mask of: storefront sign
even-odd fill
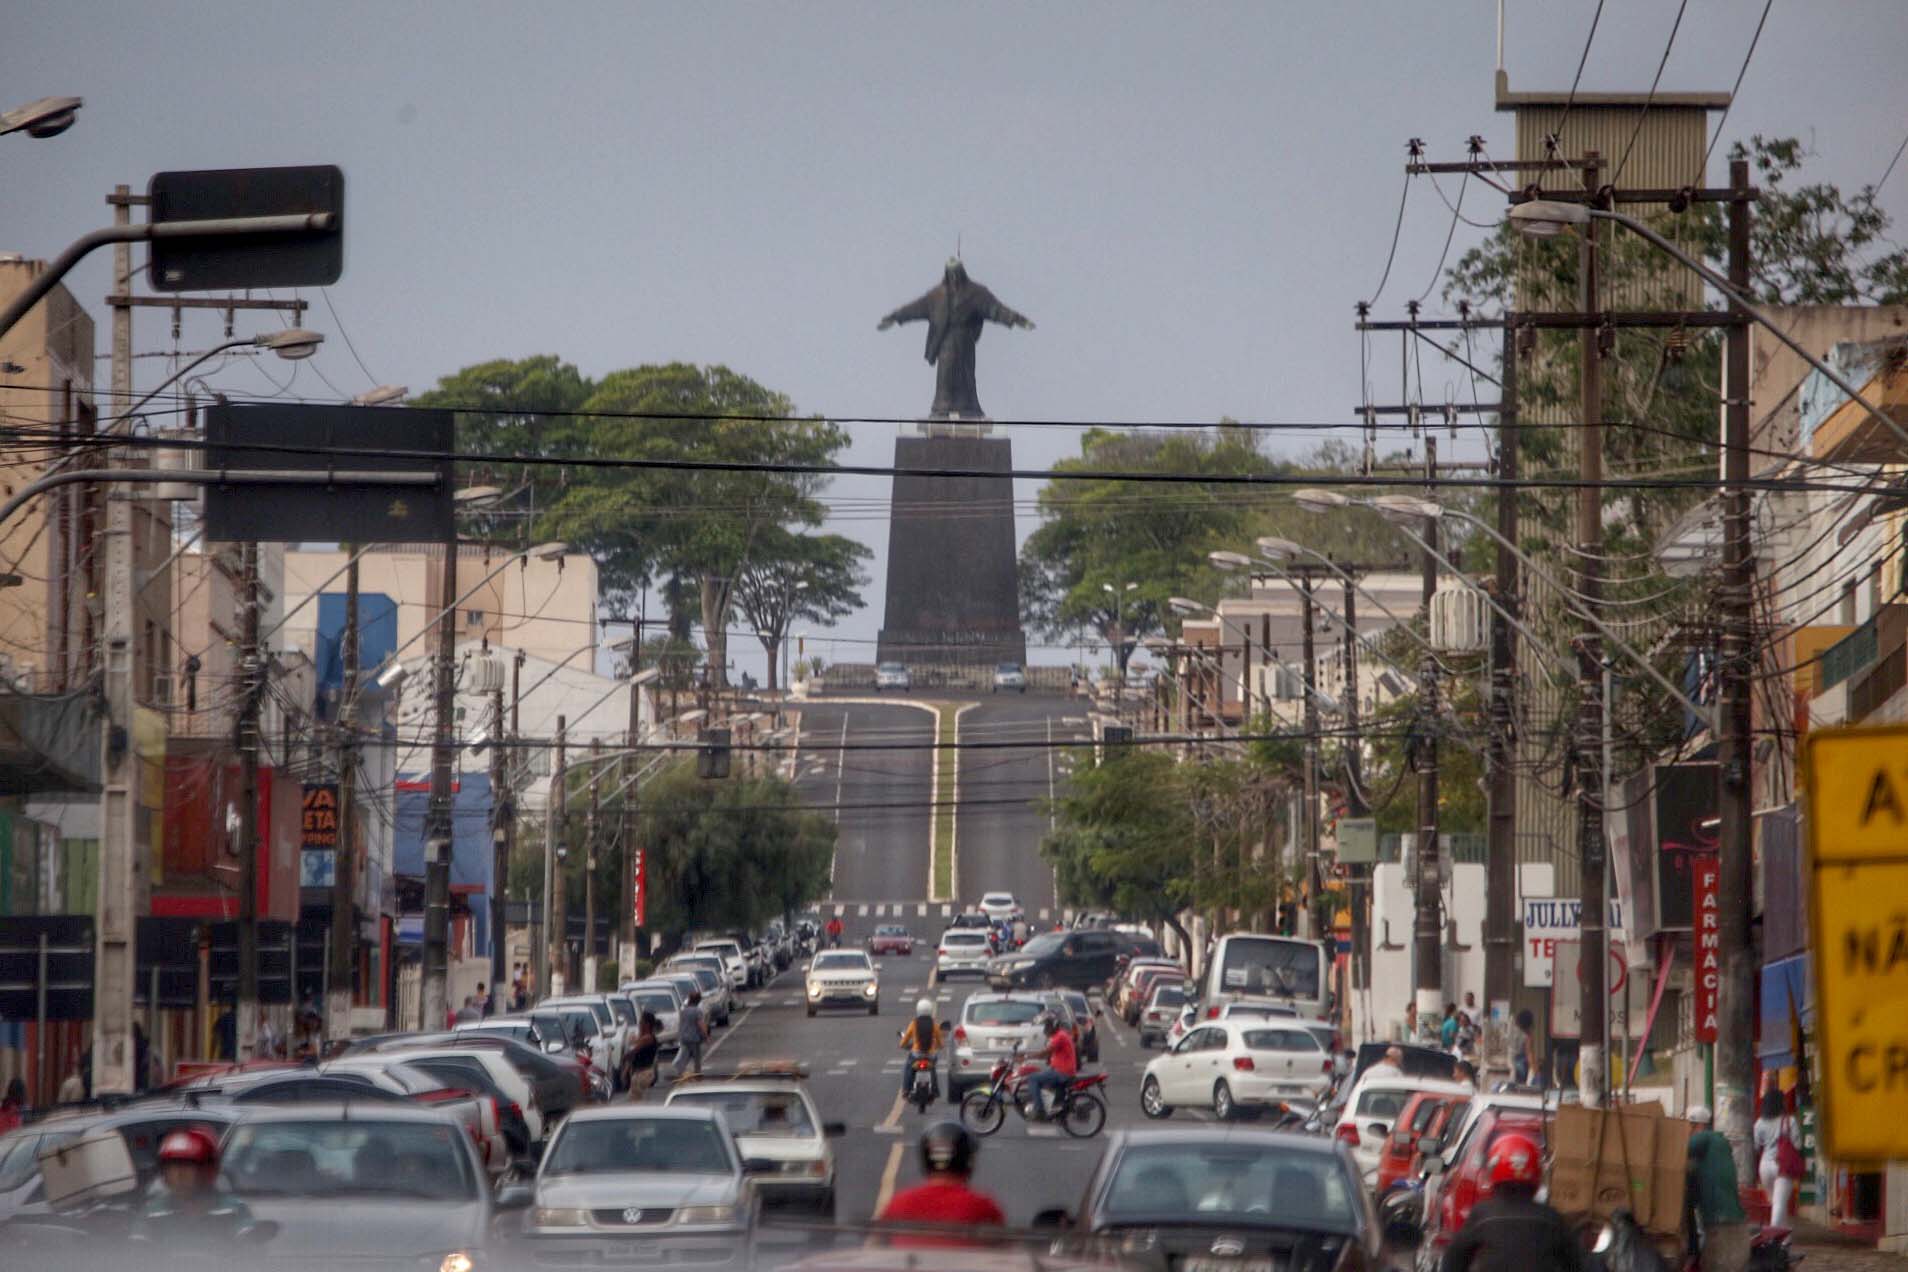
[[[646,876],[645,853],[641,847],[635,847],[632,854],[633,886],[633,926],[637,929],[644,928],[646,915]]]
[[[1557,956],[1557,941],[1578,941],[1581,937],[1581,902],[1578,898],[1528,897],[1523,900],[1524,986],[1531,988],[1549,987],[1553,984],[1552,966]],[[1606,902],[1606,926],[1614,941],[1624,932],[1624,909],[1618,900],[1609,897]]]
[[[1694,1023],[1697,1042],[1713,1044],[1718,1038],[1719,991],[1721,975],[1721,915],[1718,893],[1720,871],[1718,858],[1713,854],[1695,858],[1692,863],[1692,897],[1694,909],[1694,944],[1695,972]]]
[[[1803,764],[1810,887],[1810,928],[1816,955],[1811,961],[1816,980],[1814,1024],[1821,1081],[1817,1093],[1823,1156],[1851,1166],[1908,1158],[1908,1019],[1908,917],[1904,917],[1904,898],[1908,898],[1908,727],[1813,730],[1807,737]]]

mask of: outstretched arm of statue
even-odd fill
[[[1018,327],[1030,330],[1036,328],[1033,321],[990,296],[992,302],[991,307],[985,316],[992,321],[1010,327]]]
[[[927,320],[930,315],[933,292],[931,291],[916,300],[893,311],[880,320],[877,330],[886,330],[898,323]]]

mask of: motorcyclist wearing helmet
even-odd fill
[[[900,1036],[899,1045],[912,1056],[920,1055],[932,1057],[940,1053],[944,1040],[941,1030],[933,1018],[934,1001],[923,996],[914,1003],[914,1017]],[[904,1066],[901,1076],[901,1091],[905,1095],[910,1088],[912,1077],[912,1065]]]
[[[1051,1013],[1042,1018],[1048,1046],[1034,1057],[1048,1059],[1048,1067],[1028,1079],[1033,1101],[1034,1117],[1043,1121],[1046,1117],[1044,1093],[1052,1089],[1058,1097],[1064,1095],[1067,1084],[1078,1074],[1077,1054],[1072,1032]]]
[[[1492,1143],[1486,1158],[1489,1194],[1475,1205],[1444,1254],[1439,1272],[1584,1272],[1586,1263],[1581,1246],[1557,1211],[1535,1199],[1542,1176],[1541,1148],[1529,1137],[1511,1132]]]
[[[876,1218],[878,1222],[976,1226],[1005,1226],[1004,1212],[992,1198],[972,1188],[969,1183],[978,1153],[979,1141],[958,1122],[943,1121],[925,1130],[919,1142],[921,1168],[926,1178],[921,1184],[894,1194]],[[938,1240],[897,1238],[894,1244],[946,1244]]]
[[[218,1147],[211,1134],[194,1126],[169,1132],[159,1146],[160,1183],[145,1201],[132,1229],[132,1239],[171,1247],[225,1244],[252,1234],[256,1224],[244,1202],[216,1187],[219,1165]]]

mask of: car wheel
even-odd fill
[[[1155,1077],[1149,1076],[1143,1082],[1140,1098],[1141,1111],[1148,1118],[1157,1120],[1170,1117],[1172,1112],[1171,1106],[1165,1105],[1159,1083]]]
[[[1212,1107],[1216,1118],[1220,1121],[1232,1121],[1238,1113],[1228,1084],[1222,1079],[1216,1083],[1213,1092]]]

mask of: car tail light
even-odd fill
[[[1217,1006],[1211,1006],[1207,1008],[1206,1019],[1217,1019],[1220,1013],[1220,1008]]]
[[[1338,1126],[1335,1131],[1335,1138],[1354,1148],[1358,1147],[1361,1141],[1359,1131],[1354,1123],[1348,1122]]]
[[[1240,1071],[1254,1071],[1256,1066],[1252,1057],[1247,1055],[1233,1057],[1233,1069]]]
[[[953,1040],[958,1044],[967,1042],[967,1035],[964,1026],[957,1026],[953,1032]]]
[[[516,1101],[510,1101],[505,1105],[512,1119],[523,1120],[523,1115],[521,1107]]]
[[[1321,1072],[1327,1074],[1333,1073],[1334,1063],[1331,1057],[1327,1056],[1323,1062]]]

